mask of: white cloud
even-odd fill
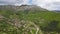
[[[15,5],[19,5],[24,4],[30,4],[28,2],[30,1],[28,0],[18,0],[20,1],[16,0]]]
[[[45,8],[51,10],[53,9],[54,10],[55,9],[55,10],[60,8],[60,0],[33,0],[33,4],[38,5],[38,6],[41,6],[42,8]],[[59,6],[58,8],[57,5]],[[56,5],[56,4],[58,4]],[[59,2],[59,3],[58,3]],[[55,4],[54,4],[55,3]]]
[[[29,0],[23,0],[23,4],[28,4]]]
[[[5,2],[8,4],[13,4],[18,5],[25,4],[30,4],[28,2],[30,1],[28,0],[0,0],[0,2]],[[6,3],[2,3],[4,4]]]
[[[19,4],[23,3],[23,0],[0,0],[0,2],[6,2],[8,4]],[[4,4],[6,3],[1,3]]]

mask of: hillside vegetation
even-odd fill
[[[60,13],[57,12],[49,11],[41,8],[41,10],[37,8],[38,9],[34,8],[32,9],[32,8],[28,10],[28,9],[25,9],[24,10],[22,9],[22,10],[19,10],[17,9],[16,11],[15,8],[13,9],[12,8],[9,8],[7,7],[7,8],[4,8],[4,9],[2,8],[2,9],[0,9],[0,34],[60,34]],[[20,7],[19,9],[21,9]],[[0,7],[1,8],[1,7]],[[8,9],[7,9],[8,8]],[[5,10],[4,10],[5,9]]]

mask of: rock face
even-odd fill
[[[26,10],[41,10],[43,11],[46,10],[38,6],[32,5],[23,5],[19,6],[7,5],[0,5],[0,10],[9,10],[18,11],[23,10],[21,11]]]

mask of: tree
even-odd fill
[[[60,21],[52,20],[54,21],[50,21],[48,24],[48,26],[42,28],[41,26],[41,28],[42,30],[49,33],[57,30],[57,26],[59,22]]]

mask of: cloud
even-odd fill
[[[0,4],[10,4],[14,5],[15,4],[19,4],[23,3],[23,0],[0,0]]]
[[[0,0],[0,6],[1,4],[5,4],[16,5],[27,4],[32,4],[32,0]]]
[[[29,1],[31,0],[0,0],[0,6],[1,4],[5,4],[16,5],[27,4],[31,3]]]
[[[33,0],[33,4],[37,5],[43,8],[45,8],[49,10],[58,10],[59,9],[60,11],[60,0]]]

